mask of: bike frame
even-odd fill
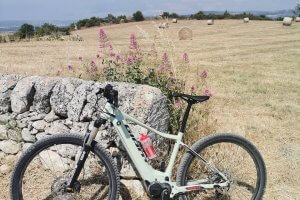
[[[104,110],[100,117],[105,120],[109,120],[113,125],[117,131],[122,142],[126,150],[137,170],[142,179],[150,183],[154,181],[157,181],[161,183],[168,183],[172,187],[171,198],[175,195],[179,193],[183,193],[196,190],[210,189],[214,189],[217,187],[227,187],[229,184],[227,178],[218,170],[211,165],[195,152],[185,144],[182,141],[183,136],[183,132],[180,132],[176,135],[169,134],[158,131],[151,127],[146,125],[140,121],[129,115],[121,111],[116,107],[109,103],[106,103]],[[130,121],[162,137],[170,139],[175,140],[175,144],[167,167],[165,171],[163,172],[156,170],[149,164],[147,162],[143,156],[143,152],[138,149],[130,133],[127,128],[127,121]],[[194,154],[202,160],[210,169],[216,173],[220,174],[226,181],[221,183],[206,183],[209,181],[205,179],[189,182],[187,182],[186,186],[177,186],[176,182],[171,181],[172,172],[179,149],[180,145],[181,145],[190,150]],[[99,128],[94,128],[86,144],[90,144],[95,138]]]

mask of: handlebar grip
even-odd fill
[[[109,84],[107,85],[106,85],[104,89],[100,89],[103,93],[103,95],[106,99],[107,97],[108,102],[112,104],[117,107],[118,107],[118,91],[113,89],[113,86]]]
[[[111,94],[112,89],[113,91],[113,86],[109,84],[105,86],[104,91],[104,97],[109,98],[110,98]]]

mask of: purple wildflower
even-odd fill
[[[114,50],[113,49],[112,43],[111,45],[109,42],[108,46],[110,51]]]
[[[109,57],[110,57],[112,58],[116,56],[116,53],[112,51],[109,53]]]
[[[67,64],[69,65],[67,67],[70,72],[72,70],[73,72],[73,68],[71,64]]]
[[[160,65],[159,68],[159,72],[161,73],[165,72],[165,66],[164,65]]]
[[[212,96],[212,92],[208,89],[206,89],[208,88],[204,89],[204,94],[207,96]]]
[[[96,57],[99,58],[100,58],[100,54],[97,54]]]
[[[56,74],[56,76],[60,76],[61,72],[59,69]]]
[[[92,60],[90,63],[91,69],[91,73],[96,73],[98,70],[96,63]]]
[[[166,68],[164,69],[169,70],[171,67],[171,63],[170,65],[168,55],[165,51],[162,56],[162,65]]]
[[[120,54],[117,54],[116,57],[116,61],[122,60],[121,59],[121,58]]]
[[[108,40],[107,36],[104,30],[105,29],[100,28],[99,31],[99,48],[106,48]]]
[[[126,60],[127,65],[131,65],[135,62],[134,61],[132,56],[128,56]]]
[[[207,70],[203,70],[201,74],[200,73],[200,77],[204,79],[207,78],[208,74]]]
[[[133,32],[130,37],[130,43],[129,48],[134,50],[138,50],[139,48],[139,47],[136,36]]]
[[[168,65],[169,64],[169,60],[168,55],[165,51],[162,56],[162,62],[164,65]]]
[[[185,63],[189,63],[189,58],[187,53],[184,53],[182,57],[184,62]]]

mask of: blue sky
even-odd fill
[[[98,16],[102,17],[110,13],[117,15],[125,14],[126,15],[131,14],[137,10],[141,10],[145,15],[152,16],[157,14],[161,11],[175,12],[181,14],[190,14],[201,10],[210,11],[208,10],[221,11],[227,10],[234,11],[247,11],[251,10],[266,11],[270,11],[294,8],[297,3],[300,3],[300,0],[50,0],[46,1],[40,0],[0,0],[0,20],[53,20],[55,19],[60,20],[79,19],[94,16]]]

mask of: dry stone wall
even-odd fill
[[[92,122],[100,113],[106,102],[104,98],[97,98],[96,93],[100,88],[104,88],[108,83],[103,83],[72,78],[43,77],[37,76],[31,76],[27,77],[16,75],[0,75],[0,169],[8,169],[4,158],[20,155],[22,151],[38,140],[48,135],[60,133],[69,133],[84,134],[92,129]],[[166,98],[159,89],[150,86],[124,83],[111,83],[119,92],[119,102],[121,110],[139,119],[145,123],[158,130],[166,132],[168,128],[168,121],[169,117],[166,104]],[[100,131],[96,139],[105,147],[110,141],[114,141],[121,147],[117,136],[108,124],[104,130]],[[126,159],[126,153],[119,151],[116,154],[121,160],[119,168],[122,175],[134,174],[132,168]],[[131,125],[132,132],[146,132],[146,130],[136,125]],[[158,147],[163,145],[164,141],[159,140]]]

